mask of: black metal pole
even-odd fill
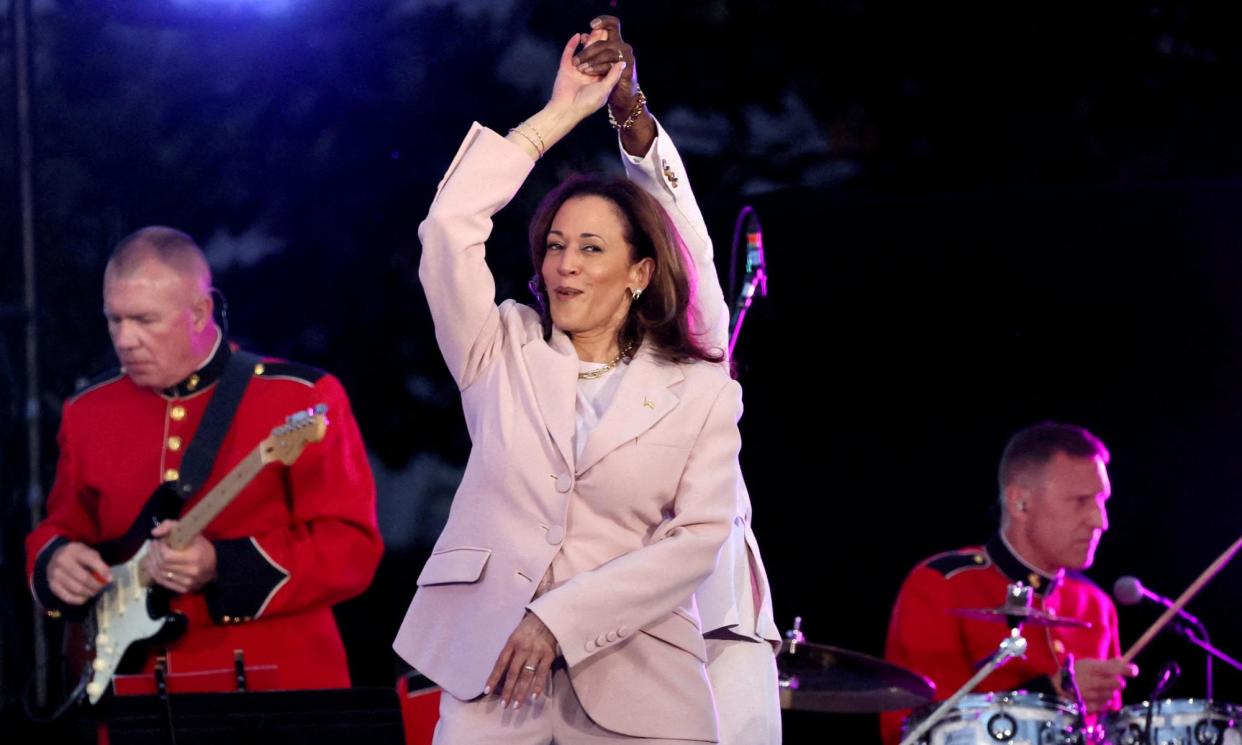
[[[38,324],[34,233],[33,120],[32,88],[33,82],[32,24],[30,0],[12,0],[11,11],[14,58],[17,131],[17,163],[20,235],[24,276],[26,397],[24,414],[26,419],[28,477],[26,496],[32,527],[42,518],[43,498],[41,479],[41,416],[38,353]],[[35,704],[41,708],[46,706],[48,696],[47,655],[43,614],[35,607],[33,620],[35,675]]]

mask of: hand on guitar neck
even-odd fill
[[[178,549],[171,545],[169,538],[178,524],[176,520],[164,520],[151,533],[152,542],[142,564],[143,569],[149,578],[157,584],[177,593],[195,592],[216,578],[216,553],[213,544],[197,533],[184,548]]]

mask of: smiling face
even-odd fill
[[[632,291],[644,289],[649,281],[654,262],[649,257],[634,262],[634,251],[627,237],[627,227],[618,208],[609,200],[599,196],[589,195],[571,198],[564,202],[554,216],[547,234],[546,248],[541,267],[541,274],[548,297],[550,314],[555,327],[574,337],[615,338],[629,310]]]

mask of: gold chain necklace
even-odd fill
[[[624,350],[618,353],[618,355],[601,367],[588,371],[578,373],[578,380],[592,380],[597,379],[612,370],[625,357],[627,357],[633,348],[632,343]]]

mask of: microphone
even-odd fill
[[[731,314],[730,327],[733,332],[734,342],[742,320],[752,303],[756,288],[758,288],[761,296],[767,297],[767,281],[766,266],[761,225],[753,208],[747,206],[743,211],[746,221],[745,237],[746,243],[746,255],[744,276]],[[739,216],[739,227],[742,220]],[[733,348],[730,344],[730,354]]]
[[[215,306],[218,310],[221,324],[222,333],[225,339],[227,339],[229,330],[228,315],[228,303],[222,291],[212,286],[209,293],[214,297],[218,297],[219,303]]]
[[[767,285],[766,263],[761,226],[753,207],[748,205],[743,208],[736,221],[733,236],[730,269],[730,291],[734,283],[737,253],[744,220],[745,222],[746,258],[744,276],[735,302],[730,313],[729,328],[728,359],[732,359],[744,318],[752,303],[756,288],[758,288],[761,296],[766,297],[768,292]]]
[[[746,243],[747,247],[746,262],[746,278],[743,283],[743,295],[748,306],[757,282],[761,296],[767,297],[767,284],[766,263],[763,245],[762,229],[756,213],[752,210],[748,217],[746,232]]]
[[[1149,590],[1134,576],[1122,576],[1113,585],[1113,596],[1120,603],[1124,605],[1135,605],[1146,599],[1170,608],[1174,605],[1173,601]],[[1178,610],[1178,615],[1191,624],[1202,629],[1202,623],[1193,615],[1183,610]]]

